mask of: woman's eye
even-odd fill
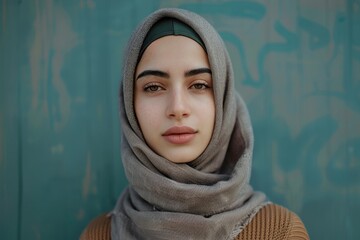
[[[192,85],[191,88],[199,90],[210,88],[209,87],[207,84],[203,83],[196,83]]]
[[[159,91],[163,88],[161,86],[157,85],[148,85],[150,86],[145,86],[144,89],[145,92],[154,92]]]

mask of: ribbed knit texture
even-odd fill
[[[234,240],[300,240],[305,240],[310,239],[302,222],[297,215],[285,208],[274,204],[268,204],[259,211],[244,229]],[[110,223],[111,219],[105,215],[101,215],[101,216],[92,221],[84,231],[79,240],[110,240]]]
[[[111,233],[110,229],[111,225],[111,219],[107,214],[103,214],[92,221],[83,232],[80,238],[80,240],[110,240],[111,238]]]
[[[252,220],[246,227],[238,236],[235,240],[262,240],[266,239],[277,240],[283,240],[287,239],[292,240],[304,240],[309,239],[307,232],[302,222],[297,215],[283,207],[273,204],[269,204],[259,211]]]

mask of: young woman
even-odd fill
[[[223,42],[212,26],[200,16],[184,10],[176,9],[162,9],[151,14],[137,29],[130,40],[124,63],[122,83],[120,92],[121,124],[123,132],[122,143],[122,159],[129,186],[120,197],[112,213],[96,218],[84,231],[80,239],[309,239],[306,230],[300,219],[291,211],[267,201],[264,193],[254,192],[249,184],[253,146],[253,134],[249,116],[245,104],[234,88],[234,79],[231,63]]]

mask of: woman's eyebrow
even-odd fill
[[[155,76],[164,78],[168,78],[170,77],[168,73],[157,70],[146,70],[142,72],[137,76],[136,80],[138,80],[140,78],[147,76]]]
[[[155,76],[165,78],[170,78],[170,76],[168,73],[158,70],[145,70],[138,75],[136,79],[137,80],[140,78],[148,76]],[[210,69],[208,68],[196,68],[198,69],[193,69],[186,72],[185,73],[185,77],[189,77],[204,73],[208,73],[211,75],[212,73]]]
[[[210,75],[212,74],[211,69],[207,68],[196,68],[198,69],[193,69],[188,71],[185,73],[185,77],[188,77],[204,73],[209,73]]]

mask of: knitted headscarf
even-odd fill
[[[223,42],[214,28],[203,18],[191,12],[178,9],[162,9],[153,13],[140,24],[130,39],[123,65],[122,83],[120,89],[120,105],[122,134],[122,159],[125,171],[129,184],[120,197],[112,213],[111,234],[112,239],[212,239],[234,239],[257,212],[267,202],[264,193],[254,192],[249,183],[250,178],[253,147],[253,134],[249,115],[245,104],[234,88],[234,81],[231,63]],[[134,76],[140,53],[144,40],[152,26],[163,18],[174,18],[184,23],[193,29],[200,37],[205,46],[211,68],[215,103],[215,123],[212,137],[206,149],[198,158],[189,163],[174,163],[157,154],[146,144],[135,115],[134,104]]]

